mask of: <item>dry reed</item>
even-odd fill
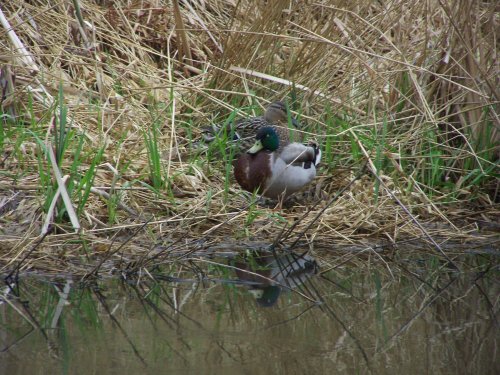
[[[283,1],[266,2],[258,1],[78,1],[71,2],[11,0],[0,7],[11,28],[4,25],[0,34],[2,77],[3,146],[0,164],[0,266],[10,269],[37,242],[45,218],[39,161],[48,162],[34,137],[22,138],[11,128],[37,126],[46,145],[54,135],[54,106],[61,86],[73,130],[83,138],[83,157],[77,173],[88,171],[95,150],[104,149],[91,193],[80,215],[81,233],[74,234],[67,220],[59,221],[21,268],[89,273],[91,260],[106,253],[110,262],[138,257],[172,248],[205,250],[223,241],[274,240],[285,225],[290,226],[320,198],[320,202],[294,229],[295,237],[309,227],[304,239],[322,248],[361,245],[371,238],[391,244],[411,238],[446,238],[475,243],[480,238],[495,238],[499,215],[498,170],[483,171],[498,162],[498,147],[492,162],[484,159],[475,144],[498,146],[499,134],[498,99],[499,76],[497,48],[498,11],[494,2],[446,1],[407,2]],[[297,99],[291,104],[306,125],[305,132],[332,146],[331,153],[308,194],[286,209],[251,208],[232,179],[226,195],[224,165],[212,159],[204,159],[192,145],[200,136],[202,128],[213,121],[224,121],[232,109],[258,103],[262,109],[270,101],[287,97]],[[163,152],[162,168],[168,187],[159,193],[149,187],[151,173],[143,134],[150,132],[154,121],[160,121],[158,141]],[[424,173],[429,148],[439,147],[441,159],[454,162],[442,171],[442,178],[452,184],[454,193],[428,185],[417,176]],[[472,159],[487,177],[479,186],[466,185],[468,171],[465,165]],[[326,201],[351,181],[364,162],[368,162],[368,171],[325,210]],[[365,139],[377,136],[387,171],[377,167],[375,147],[369,150]],[[60,170],[69,175],[74,150],[69,149]],[[327,113],[334,113],[348,127],[329,126]],[[110,219],[110,196],[118,201],[116,212]],[[323,208],[325,212],[311,225],[311,220]],[[6,121],[7,117],[16,117],[16,126]],[[435,133],[434,143],[425,137]],[[481,233],[483,226],[493,231]],[[78,262],[83,255],[89,262]]]

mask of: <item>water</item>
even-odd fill
[[[463,259],[468,271],[460,273],[449,272],[433,257],[388,263],[367,258],[341,263],[334,259],[290,258],[269,257],[265,260],[252,256],[244,260],[222,260],[192,259],[183,264],[159,267],[126,282],[115,278],[84,284],[67,277],[54,280],[34,276],[21,278],[18,284],[3,287],[0,302],[0,374],[273,374],[499,374],[500,370],[497,359],[498,329],[498,273],[487,268],[489,263],[476,257]],[[252,270],[251,275],[236,271],[234,267]],[[154,281],[152,275],[166,280]]]

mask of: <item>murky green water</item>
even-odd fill
[[[68,278],[49,281],[39,277],[24,277],[16,284],[2,286],[0,297],[0,374],[357,374],[500,374],[498,356],[498,316],[499,298],[498,271],[492,271],[491,264],[476,258],[466,259],[468,272],[456,273],[445,271],[433,258],[388,264],[368,258],[357,263],[318,260],[319,270],[312,259],[301,260],[297,268],[287,267],[287,258],[280,261],[253,262],[251,267],[231,260],[230,267],[215,265],[210,261],[193,260],[180,266],[153,269],[128,282],[115,278],[84,285]],[[247,276],[231,267],[245,268],[266,277]],[[278,264],[282,272],[274,272]]]

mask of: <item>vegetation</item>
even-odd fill
[[[32,268],[88,274],[119,256],[146,262],[168,248],[169,254],[236,240],[257,240],[286,245],[310,242],[317,248],[362,245],[368,237],[389,244],[421,238],[440,256],[452,260],[439,244],[443,239],[473,243],[498,241],[499,196],[499,76],[495,33],[499,22],[495,1],[443,1],[409,2],[274,1],[273,6],[259,1],[82,1],[64,2],[11,0],[0,5],[3,30],[0,34],[1,57],[0,200],[0,265],[5,272],[17,263],[23,271]],[[267,102],[285,98],[309,138],[317,138],[324,151],[322,167],[310,189],[282,208],[265,207],[239,189],[232,176],[231,162],[235,155],[224,134],[208,147],[201,142],[203,127],[261,113]]]

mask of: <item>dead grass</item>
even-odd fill
[[[16,124],[4,121],[0,167],[0,260],[5,271],[35,248],[22,267],[86,271],[94,258],[107,253],[110,261],[141,256],[160,250],[204,248],[229,240],[275,240],[284,225],[291,226],[309,207],[315,207],[296,227],[290,242],[308,227],[304,240],[335,246],[361,244],[369,237],[392,244],[407,238],[423,238],[435,249],[430,237],[476,242],[482,226],[498,232],[498,169],[499,83],[497,47],[498,11],[493,2],[445,1],[409,2],[274,1],[272,6],[262,1],[75,1],[81,12],[81,21],[71,2],[11,0],[0,7],[12,28],[3,27],[0,36],[2,73],[3,113],[17,117]],[[204,126],[215,119],[223,121],[234,106],[261,105],[285,97],[297,99],[293,105],[310,135],[332,146],[332,153],[312,188],[312,194],[286,209],[251,208],[232,179],[226,195],[224,165],[198,156],[192,146]],[[60,220],[54,231],[37,246],[44,218],[44,188],[41,182],[39,160],[48,163],[38,142],[18,129],[34,127],[46,145],[54,136],[54,104],[61,83],[73,130],[84,139],[83,160],[75,173],[69,173],[74,150],[69,148],[61,171],[75,179],[88,168],[95,151],[104,148],[103,160],[98,167],[93,190],[80,215],[81,234],[73,234],[67,220]],[[144,137],[155,120],[161,122],[159,138],[166,189],[156,193],[150,186],[150,173]],[[325,210],[311,226],[311,220],[341,188],[349,184],[366,160],[369,170]],[[422,178],[433,168],[440,173],[438,186]],[[110,196],[120,202],[110,221]],[[485,174],[485,178],[472,185],[470,172]],[[25,55],[13,38],[14,32],[30,56]],[[329,125],[332,116],[349,126]],[[397,196],[410,216],[393,197]],[[488,160],[483,151],[495,155]]]

